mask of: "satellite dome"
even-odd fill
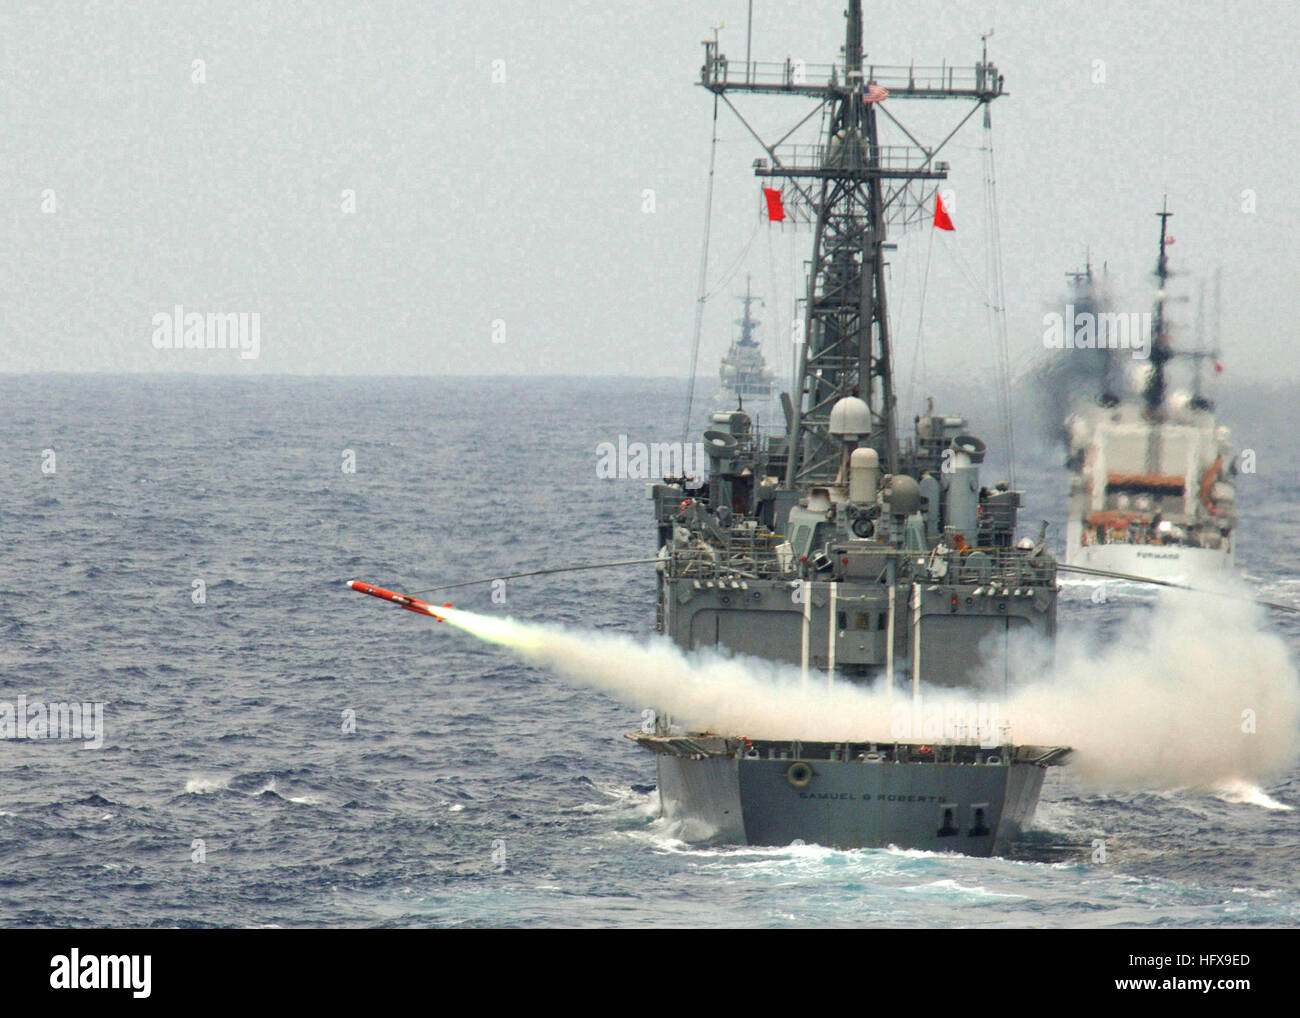
[[[829,419],[829,433],[850,439],[856,439],[871,434],[871,413],[867,403],[858,397],[849,396],[841,398],[831,408]]]
[[[883,497],[889,506],[891,514],[908,516],[920,509],[920,489],[916,480],[906,475],[892,475],[883,493]]]

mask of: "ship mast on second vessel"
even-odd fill
[[[1070,492],[1066,533],[1066,564],[1168,581],[1185,581],[1220,575],[1234,567],[1233,540],[1237,519],[1234,482],[1235,456],[1228,430],[1216,421],[1213,402],[1203,393],[1203,364],[1218,355],[1201,341],[1195,349],[1174,346],[1168,304],[1171,300],[1168,221],[1173,215],[1166,201],[1158,213],[1160,231],[1147,359],[1137,391],[1121,395],[1117,365],[1129,354],[1098,324],[1095,350],[1073,350],[1069,356],[1101,355],[1107,359],[1102,390],[1095,401],[1074,405],[1066,422],[1069,445]],[[1171,389],[1169,369],[1178,357],[1193,360],[1192,393]],[[1091,307],[1097,304],[1090,277],[1077,296]],[[1122,324],[1122,314],[1096,314],[1096,320]]]

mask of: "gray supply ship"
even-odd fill
[[[1045,548],[1045,524],[1035,539],[1015,537],[1021,494],[1005,483],[983,487],[979,475],[986,449],[960,416],[926,411],[906,441],[898,434],[886,289],[886,226],[919,222],[947,168],[934,148],[879,143],[879,103],[956,102],[983,111],[1003,93],[1003,78],[985,56],[972,67],[884,67],[863,64],[861,0],[850,0],[843,61],[824,66],[728,62],[715,40],[706,42],[700,84],[729,105],[735,94],[795,97],[821,104],[824,125],[820,145],[766,144],[755,167],[758,177],[781,182],[785,205],[799,207],[814,229],[802,348],[794,395],[782,394],[785,428],[762,436],[744,409],[712,412],[704,438],[710,469],[706,490],[688,488],[684,477],[650,485],[659,531],[657,628],[683,649],[717,648],[801,668],[807,682],[886,684],[907,701],[937,686],[1000,697],[1014,636],[1054,637],[1057,599],[1056,563]],[[894,732],[866,732],[852,742],[811,742],[794,729],[783,740],[750,740],[743,731],[693,732],[660,715],[654,731],[628,735],[655,755],[663,809],[688,840],[779,846],[798,840],[841,848],[894,846],[987,855],[1005,851],[1032,819],[1047,766],[1065,761],[1066,747],[1016,745],[1005,726],[901,738]]]
[[[1201,340],[1196,349],[1175,348],[1167,309],[1169,280],[1167,220],[1172,216],[1166,204],[1160,213],[1159,256],[1155,275],[1158,287],[1150,324],[1149,359],[1127,363],[1145,365],[1138,386],[1126,385],[1122,368],[1129,344],[1107,334],[1099,323],[1096,350],[1072,351],[1067,356],[1095,353],[1105,366],[1097,398],[1075,404],[1067,420],[1070,481],[1065,563],[1168,581],[1193,581],[1223,574],[1233,568],[1233,537],[1237,519],[1234,487],[1235,455],[1228,430],[1216,422],[1213,402],[1203,393],[1203,362],[1218,356]],[[1172,390],[1168,373],[1177,356],[1193,361],[1191,393]],[[1075,276],[1081,307],[1095,304],[1090,270],[1084,277]],[[1096,321],[1122,327],[1124,315],[1100,314]]]
[[[767,399],[775,394],[774,371],[767,366],[760,344],[755,337],[760,321],[753,317],[752,307],[756,303],[761,304],[762,298],[753,296],[751,282],[747,276],[745,295],[739,298],[743,305],[743,316],[735,322],[741,333],[732,343],[719,368],[721,390],[716,398],[725,402],[742,402],[746,398]]]

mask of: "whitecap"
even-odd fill
[[[1293,807],[1270,796],[1259,786],[1245,780],[1235,780],[1222,783],[1215,787],[1214,792],[1215,796],[1225,802],[1232,804],[1254,805],[1266,809],[1272,810],[1291,811]]]
[[[186,780],[184,788],[185,794],[207,794],[229,788],[230,776],[222,777],[208,777],[200,776]]]

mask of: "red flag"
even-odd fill
[[[1216,373],[1222,373],[1223,367],[1221,363],[1216,361],[1214,366]]]
[[[936,202],[933,222],[933,226],[939,229],[950,231],[954,231],[955,227],[945,209],[940,195],[936,192]]]
[[[781,190],[763,187],[763,191],[766,202],[769,222],[783,221],[786,219]]]

